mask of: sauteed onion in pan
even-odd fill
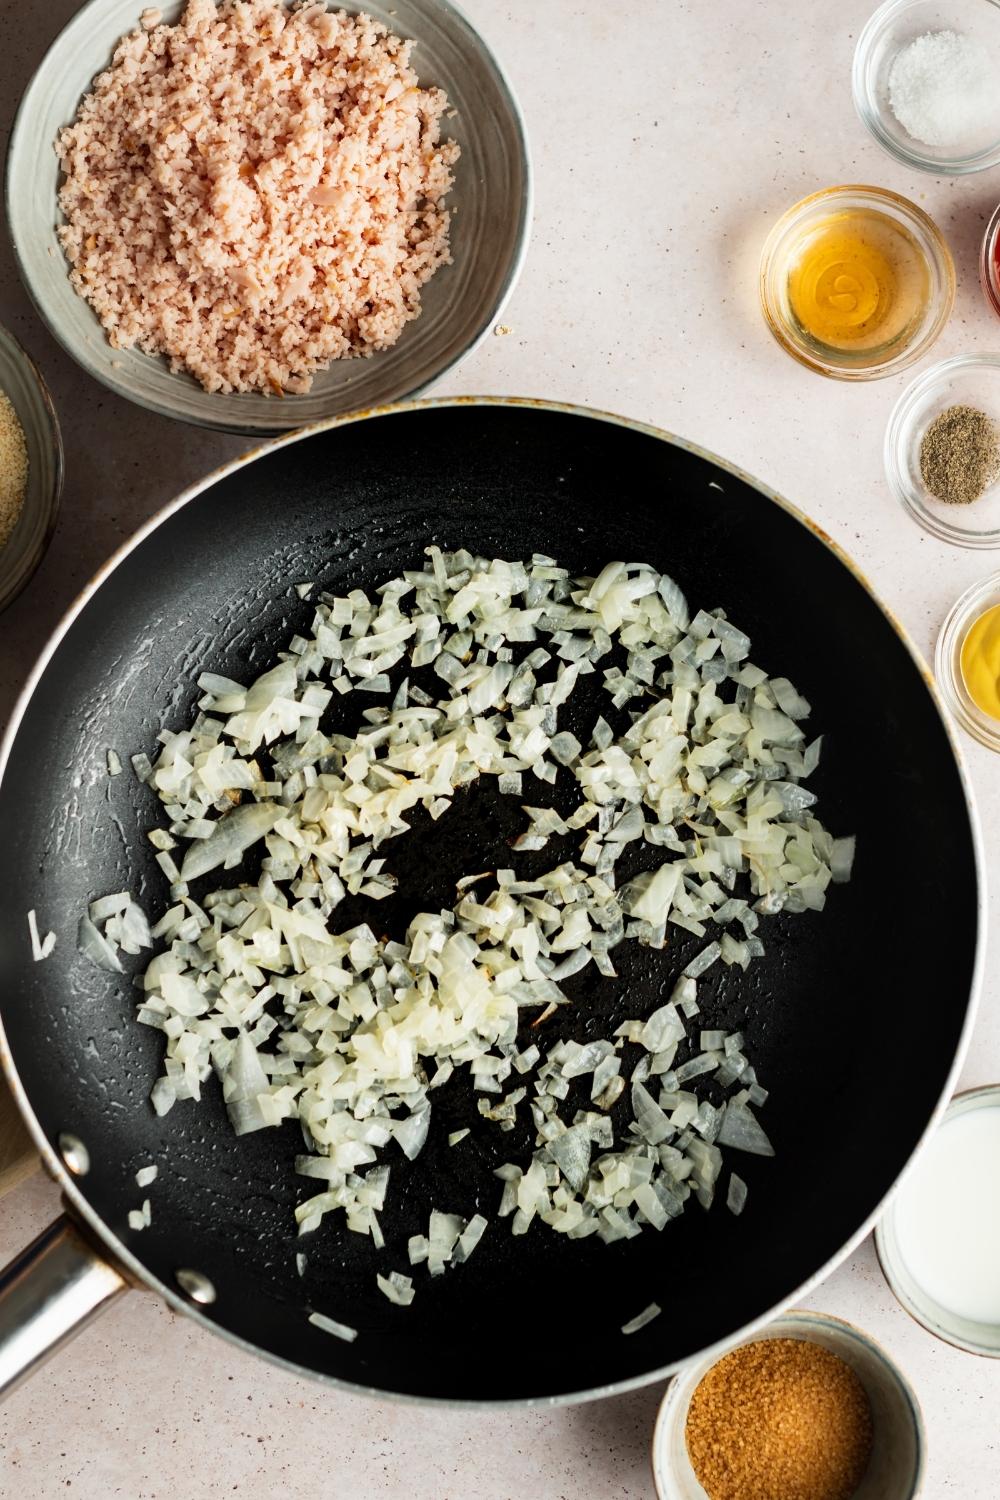
[[[428,548],[427,563],[368,594],[319,595],[309,635],[294,636],[273,667],[248,686],[207,671],[195,720],[181,731],[163,730],[155,760],[137,754],[132,766],[163,802],[166,824],[149,833],[170,886],[170,903],[149,928],[131,896],[100,898],[81,925],[81,944],[94,961],[119,968],[119,953],[160,944],[140,981],[139,1020],[164,1032],[166,1062],[151,1097],[159,1114],[199,1095],[206,1078],[217,1072],[237,1134],[299,1120],[306,1146],[296,1168],[320,1188],[296,1209],[302,1233],[336,1210],[380,1248],[393,1156],[417,1157],[432,1127],[435,1094],[458,1068],[470,1069],[482,1118],[500,1132],[531,1116],[535,1153],[498,1169],[497,1212],[520,1235],[537,1219],[569,1237],[627,1238],[678,1216],[691,1196],[709,1208],[722,1167],[722,1149],[774,1154],[755,1112],[767,1100],[738,1032],[698,1028],[698,985],[717,963],[745,970],[762,953],[767,917],[822,909],[829,883],[849,879],[854,839],[832,837],[815,816],[807,780],[821,753],[801,728],[810,706],[785,677],[770,677],[750,660],[751,640],[718,609],[691,614],[679,585],[646,564],[611,562],[594,578],[575,580],[550,557],[514,562]],[[467,871],[451,910],[420,912],[398,938],[380,935],[376,906],[368,923],[337,931],[337,907],[350,895],[380,900],[393,892],[392,844],[417,806],[440,819],[462,787],[485,775],[522,804],[526,822],[504,869]],[[704,939],[664,1004],[585,1044],[558,1036],[567,980],[591,964],[612,984],[615,947],[630,940],[661,950],[678,934]],[[409,1240],[409,1261],[436,1274],[469,1257],[488,1224],[430,1208],[428,1233]],[[599,673],[608,699],[585,740],[560,725],[560,712],[584,677]],[[337,733],[338,699],[365,693],[357,733]],[[560,856],[532,879],[518,873],[519,854],[543,851],[556,839]],[[411,1301],[410,1279],[395,1271],[378,1282],[390,1301]],[[732,1173],[726,1201],[741,1212],[747,1187]]]

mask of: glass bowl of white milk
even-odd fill
[[[934,1335],[963,1350],[989,1357],[1000,1357],[1000,1084],[957,1094],[903,1180],[875,1232],[876,1249],[888,1284],[906,1311]]]

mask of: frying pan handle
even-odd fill
[[[0,1274],[0,1401],[78,1331],[127,1285],[123,1276],[98,1254],[68,1217],[61,1215]]]

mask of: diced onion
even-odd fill
[[[311,624],[251,683],[203,671],[197,712],[186,727],[160,732],[155,757],[133,756],[134,772],[161,799],[165,823],[148,834],[170,892],[153,925],[127,892],[98,898],[80,922],[79,947],[98,966],[122,974],[121,956],[159,945],[140,980],[139,1019],[164,1033],[165,1063],[150,1100],[161,1115],[217,1074],[237,1134],[298,1120],[306,1147],[295,1168],[313,1187],[295,1211],[300,1233],[311,1234],[335,1211],[380,1249],[391,1158],[402,1174],[428,1143],[432,1094],[468,1068],[483,1130],[513,1131],[530,1119],[535,1149],[502,1166],[498,1215],[520,1236],[539,1221],[557,1233],[612,1242],[667,1225],[693,1197],[710,1207],[727,1147],[769,1156],[773,1148],[751,1110],[766,1100],[737,1032],[687,1032],[717,964],[743,970],[765,951],[759,925],[772,915],[822,910],[830,885],[850,878],[855,840],[832,837],[815,816],[815,796],[803,783],[819,761],[820,739],[806,743],[807,699],[750,660],[751,640],[720,610],[691,612],[679,585],[647,564],[610,561],[595,577],[575,580],[551,558],[490,559],[428,547],[426,563],[368,593],[316,594]],[[416,913],[403,937],[385,938],[379,920],[338,931],[337,908],[350,897],[379,902],[395,889],[391,850],[416,811],[442,819],[461,789],[485,775],[522,804],[525,820],[506,868],[463,876],[451,910]],[[607,1040],[586,1020],[586,1041],[559,1037],[557,1017],[573,1017],[578,974],[617,977],[612,951],[629,939],[669,953],[685,942],[684,967],[668,1002],[627,1021]],[[410,1238],[408,1259],[436,1276],[469,1258],[487,1219],[431,1210],[427,1234]],[[559,719],[588,675],[612,704],[588,732],[572,733]],[[342,694],[363,691],[354,735],[337,732]],[[560,857],[527,880],[518,861],[556,842]],[[411,1279],[392,1271],[377,1283],[400,1306],[412,1299]],[[311,1320],[344,1338],[355,1333],[316,1313]],[[740,1180],[730,1173],[727,1202],[740,1212]],[[250,883],[241,867],[249,852],[260,874]],[[549,804],[551,782],[566,793],[558,809]],[[33,954],[43,948],[31,915]],[[291,587],[312,598],[313,582]],[[452,1146],[470,1132],[450,1129]]]
[[[35,910],[31,909],[27,916],[33,961],[38,962],[48,958],[56,945],[56,934],[50,931],[42,938],[39,932]]]
[[[379,1288],[388,1300],[400,1306],[408,1306],[414,1299],[415,1294],[412,1279],[398,1272],[392,1271],[387,1278],[377,1273],[376,1280]]]
[[[661,1308],[655,1302],[649,1304],[643,1311],[624,1324],[621,1330],[624,1335],[630,1335],[638,1332],[661,1314]]]
[[[357,1337],[357,1329],[317,1312],[311,1312],[308,1319],[310,1323],[324,1331],[346,1342],[353,1342]]]

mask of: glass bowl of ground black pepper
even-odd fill
[[[41,561],[55,527],[63,480],[63,453],[58,423],[49,393],[36,366],[11,333],[0,324],[0,611],[21,591]]]
[[[695,1362],[672,1381],[660,1410],[653,1441],[653,1477],[660,1500],[773,1500],[777,1495],[807,1497],[811,1500],[913,1500],[919,1491],[924,1467],[925,1436],[919,1406],[909,1383],[884,1351],[863,1331],[829,1315],[804,1310],[789,1312],[722,1355]]]
[[[975,548],[1000,548],[1000,354],[974,354],[944,360],[925,371],[903,392],[890,417],[885,436],[884,461],[890,488],[913,519],[935,536],[958,545]]]

